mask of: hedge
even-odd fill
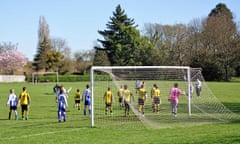
[[[59,82],[73,82],[86,81],[90,81],[90,75],[88,74],[86,75],[60,75],[58,76]],[[39,75],[37,76],[38,82],[56,82],[57,80],[56,75]],[[110,76],[106,75],[95,75],[95,78],[94,79],[98,81],[100,80],[101,81],[106,81],[111,80]],[[28,81],[31,82],[32,80],[32,78],[29,78]]]

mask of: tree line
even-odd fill
[[[102,40],[98,39],[99,45],[95,47],[96,52],[94,62],[93,60],[93,65],[118,65],[122,66],[127,65],[151,65],[155,66],[159,65],[182,66],[190,66],[194,68],[202,68],[202,72],[206,80],[231,80],[232,75],[233,76],[239,75],[240,65],[239,61],[240,51],[240,41],[239,28],[235,22],[232,14],[225,4],[219,3],[209,14],[207,18],[193,20],[188,24],[163,25],[159,24],[145,24],[144,28],[144,32],[141,36],[140,33],[137,29],[133,19],[127,17],[127,16],[119,4],[110,20],[106,25],[107,29],[102,31],[98,31],[100,35],[102,35],[104,39]]]
[[[202,68],[202,72],[206,80],[222,80],[229,81],[234,76],[240,76],[240,39],[239,26],[235,21],[232,13],[225,4],[219,3],[211,10],[206,18],[198,19],[194,19],[187,24],[182,24],[166,25],[149,23],[145,24],[142,33],[138,30],[138,26],[135,22],[133,18],[128,17],[125,11],[118,5],[106,25],[106,29],[97,31],[102,38],[97,40],[97,42],[92,50],[81,51],[74,53],[73,58],[71,55],[71,50],[68,46],[66,40],[59,38],[51,38],[48,24],[43,16],[40,17],[39,24],[37,50],[33,62],[28,62],[25,67],[29,72],[38,71],[55,71],[61,74],[72,73],[86,73],[92,65],[103,66],[155,66],[159,65],[180,66],[190,66],[194,68]],[[0,44],[0,53],[9,48],[16,49],[14,45]]]

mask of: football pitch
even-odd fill
[[[67,122],[58,123],[57,118],[57,107],[55,101],[55,96],[52,89],[55,83],[41,83],[34,85],[31,83],[0,83],[0,132],[0,144],[29,143],[33,144],[70,143],[81,143],[98,144],[113,143],[115,144],[120,143],[139,144],[144,143],[148,144],[171,143],[186,143],[190,144],[203,143],[220,143],[224,144],[229,143],[240,143],[240,136],[239,132],[240,126],[240,121],[228,123],[208,123],[200,125],[192,125],[181,127],[170,127],[154,129],[143,126],[138,126],[142,123],[138,121],[129,124],[132,126],[120,126],[122,125],[103,127],[91,127],[90,118],[83,116],[83,106],[81,102],[81,109],[79,112],[74,106],[74,94],[76,89],[78,88],[82,91],[87,83],[85,82],[74,82],[76,83],[66,82],[67,83],[62,83],[66,89],[72,87],[68,100],[69,106],[67,110]],[[31,97],[32,101],[30,108],[29,120],[14,120],[14,116],[12,113],[12,120],[8,120],[8,110],[9,108],[6,103],[10,88],[14,88],[17,95],[21,92],[23,86],[26,86]],[[239,91],[240,83],[209,82],[208,85],[216,97],[228,108],[236,114],[240,115],[240,104]],[[20,108],[18,108],[18,113],[21,118]]]

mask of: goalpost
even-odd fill
[[[110,126],[111,128],[115,126],[123,128],[124,127],[133,127],[135,128],[143,125],[152,127],[153,128],[180,127],[188,125],[192,125],[210,123],[235,121],[240,119],[239,115],[231,111],[221,103],[209,88],[202,75],[201,69],[191,68],[187,66],[93,66],[91,69],[91,81],[92,101],[91,110],[92,108],[91,119],[91,126],[96,126],[105,127]],[[124,108],[120,108],[117,94],[119,89],[122,85],[127,85],[129,90],[133,93],[134,99],[130,104],[130,112],[129,116],[124,116]],[[170,103],[168,102],[169,92],[174,83],[178,83],[180,89],[186,92],[186,96],[180,96],[179,99],[177,118],[172,116]],[[144,86],[147,92],[147,99],[144,108],[144,117],[139,115],[138,108],[138,95],[135,86],[136,79],[144,83]],[[160,99],[161,97],[160,109],[159,113],[153,113],[152,108],[151,89],[155,83],[157,84],[161,93]],[[108,87],[111,88],[114,98],[112,105],[112,113],[105,113],[105,104],[103,98],[104,93],[107,91]],[[195,84],[198,78],[202,83],[201,95],[197,97]],[[191,88],[194,90],[192,94]]]
[[[35,84],[35,81],[38,80],[36,76],[38,75],[51,74],[56,75],[56,83],[60,82],[59,81],[58,72],[33,72],[32,75],[32,83]]]
[[[113,104],[113,109],[117,107],[117,98],[116,94],[121,85],[127,84],[132,92],[135,96],[135,99],[137,99],[137,95],[135,95],[135,88],[133,83],[137,80],[143,81],[149,83],[146,88],[149,96],[150,91],[151,87],[154,83],[160,84],[160,91],[162,86],[158,81],[164,81],[171,84],[167,88],[167,93],[165,90],[165,96],[169,97],[168,96],[169,91],[172,86],[174,82],[181,82],[181,86],[180,86],[183,90],[187,92],[188,97],[187,98],[187,111],[188,115],[191,115],[191,103],[190,88],[191,78],[190,71],[190,67],[184,66],[109,66],[111,67],[103,66],[93,66],[91,69],[91,79],[92,101],[92,107],[91,126],[95,126],[95,119],[102,119],[102,114],[98,109],[104,109],[104,104],[99,103],[99,99],[103,96],[104,91],[106,91],[107,87],[111,87],[115,100]],[[136,104],[132,104],[131,109],[136,117],[137,115]],[[121,118],[119,110],[113,110],[115,115]],[[100,78],[104,76],[104,75],[110,76],[108,78],[104,77],[107,79]],[[147,116],[151,117],[151,115],[147,113]],[[99,93],[101,95],[99,98]],[[143,119],[146,120],[146,118]],[[96,108],[96,113],[95,111]]]

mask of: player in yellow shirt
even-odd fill
[[[140,88],[138,93],[139,97],[138,98],[139,112],[140,113],[141,113],[143,117],[144,115],[144,104],[146,100],[147,96],[147,93],[144,87],[144,85],[141,85],[141,88]]]
[[[120,88],[117,93],[119,100],[119,106],[121,110],[124,106],[123,99],[123,90],[124,90],[121,84]]]
[[[81,94],[79,89],[77,89],[75,95],[74,99],[75,101],[75,107],[79,109],[77,110],[80,110],[80,104],[82,97],[81,99]]]
[[[29,107],[31,100],[29,93],[27,93],[27,88],[25,87],[23,87],[22,91],[19,96],[19,103],[21,106],[22,119],[25,120],[29,119],[28,118],[29,112]]]
[[[158,113],[160,109],[160,105],[161,101],[160,97],[161,95],[160,91],[157,85],[155,85],[155,90],[153,96],[154,110],[153,112],[157,112]]]
[[[152,106],[152,110],[154,113],[154,95],[156,88],[156,84],[153,84],[153,87],[151,89],[151,94]]]
[[[124,103],[125,107],[125,116],[129,115],[130,109],[130,105],[133,98],[133,95],[132,94],[128,88],[128,86],[126,85],[124,85],[123,94]]]
[[[111,115],[112,113],[112,109],[113,95],[111,90],[109,86],[108,89],[104,94],[104,97],[103,97],[105,104],[105,114],[106,116],[109,109],[110,113]]]

